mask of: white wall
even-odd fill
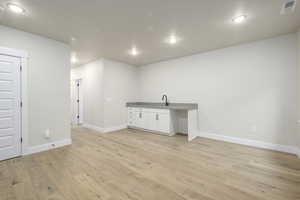
[[[296,107],[297,102],[296,89],[297,78],[296,49],[297,38],[295,33],[284,36],[223,49],[159,63],[149,65],[139,68],[139,100],[144,101],[152,101],[157,102],[161,101],[162,94],[167,94],[171,102],[196,102],[199,106],[199,122],[201,131],[211,133],[240,138],[256,140],[271,143],[287,145],[295,145],[296,120],[297,116]]]
[[[127,120],[127,110],[125,106],[126,102],[136,100],[137,90],[137,68],[129,65],[105,59],[99,59],[97,61],[72,69],[71,75],[73,79],[83,78],[84,102],[83,101],[84,112],[83,120],[85,125],[86,124],[98,127],[102,129],[108,129],[125,125]]]
[[[71,70],[71,80],[78,79],[82,79],[83,99],[83,119],[84,123],[92,125],[99,127],[104,127],[104,103],[103,96],[104,92],[103,87],[103,78],[104,68],[102,60],[98,60],[87,64],[81,67],[78,67]]]
[[[0,46],[10,48],[19,49],[29,52],[28,69],[28,119],[29,146],[34,146],[56,141],[67,139],[70,139],[70,91],[69,87],[70,77],[70,65],[69,61],[70,57],[70,50],[68,46],[60,42],[38,36],[2,26],[0,26]],[[45,139],[44,136],[45,130],[49,128],[52,136],[50,140]]]
[[[105,59],[103,59],[104,67],[104,111],[105,111],[104,116],[104,128],[111,127],[115,127],[125,125],[127,124],[127,113],[126,102],[135,101],[137,98],[138,91],[137,74],[137,68],[126,64]]]

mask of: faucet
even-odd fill
[[[167,95],[164,94],[162,97],[162,101],[164,101],[165,98],[165,106],[168,106],[169,104],[167,99]]]

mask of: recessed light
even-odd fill
[[[232,19],[233,22],[236,23],[241,23],[245,21],[247,17],[246,15],[241,15],[239,16],[238,16]]]
[[[139,52],[136,47],[132,47],[132,48],[129,53],[133,56],[137,56],[139,53]]]
[[[7,6],[8,9],[13,12],[19,14],[25,13],[25,10],[23,8],[16,4],[10,3],[8,3]]]
[[[169,39],[169,43],[172,44],[176,44],[177,42],[177,37],[175,35],[171,35]]]
[[[164,41],[167,43],[173,45],[179,42],[180,39],[178,38],[179,37],[174,34],[172,34]]]
[[[70,60],[72,64],[74,64],[78,62],[78,60],[76,56],[77,55],[72,55]]]

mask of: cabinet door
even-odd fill
[[[139,128],[143,128],[143,129],[145,128],[145,124],[146,122],[145,117],[143,112],[135,112],[136,119],[135,122],[135,126]]]
[[[156,130],[160,132],[169,133],[170,131],[170,118],[169,114],[167,114],[157,113],[156,116]]]
[[[145,124],[144,129],[151,130],[155,130],[156,128],[156,117],[155,119],[156,113],[150,112],[145,112],[143,113],[144,119]]]
[[[128,110],[128,126],[135,126],[136,122],[136,116],[135,112],[131,111],[133,110]]]

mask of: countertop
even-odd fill
[[[125,106],[130,107],[138,107],[147,108],[162,109],[179,110],[197,110],[198,108],[198,104],[194,103],[169,103],[169,104],[167,107],[164,103],[160,103],[142,102],[129,102],[125,104],[127,105]]]

